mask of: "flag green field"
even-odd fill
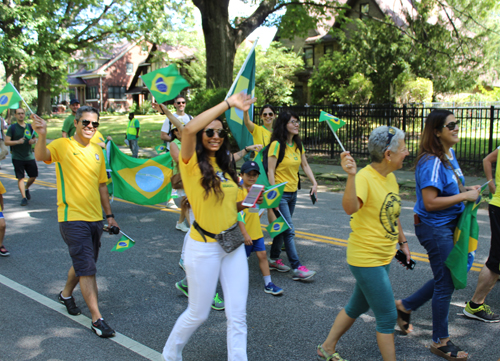
[[[285,219],[281,216],[280,217],[276,219],[276,220],[266,227],[266,229],[270,236],[273,238],[290,228],[288,224]]]
[[[259,208],[275,208],[279,206],[282,197],[284,193],[285,186],[288,182],[284,182],[274,186],[266,187],[263,196],[263,203],[259,205]]]
[[[245,215],[244,211],[240,211],[237,216],[237,220],[244,223],[245,225],[246,223],[245,219]]]
[[[158,154],[162,154],[160,153],[166,152],[167,149],[165,145],[163,144],[156,146],[155,149],[157,153]]]
[[[330,114],[323,111],[321,111],[320,115],[319,122],[327,121],[332,130],[332,131],[336,132],[337,130],[346,124],[345,121],[342,120]]]
[[[256,182],[256,184],[264,185],[265,187],[269,187],[270,185],[267,175],[264,168],[262,160],[263,160],[263,153],[266,148],[264,148],[258,153],[257,154],[254,160],[258,165],[260,170],[259,172],[260,172],[259,176]]]
[[[172,159],[170,153],[163,154],[150,159],[133,158],[121,152],[114,142],[111,141],[107,144],[109,157],[108,161],[111,171],[111,175],[113,183],[113,196],[138,204],[145,205],[152,205],[167,202],[170,198],[172,189],[170,180],[173,173],[172,166]]]
[[[5,110],[10,108],[14,109],[15,104],[21,102],[22,98],[15,87],[10,83],[8,83],[0,92],[0,113],[1,113]]]
[[[122,236],[115,246],[111,249],[111,252],[122,252],[128,249],[129,249],[135,245],[135,242],[127,237],[126,236]]]
[[[177,97],[176,96],[184,89],[190,86],[190,85],[179,73],[175,64],[172,64],[167,67],[156,70],[141,76],[141,78],[146,86],[159,104]]]

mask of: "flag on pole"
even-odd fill
[[[263,153],[266,148],[264,148],[258,153],[257,154],[254,160],[258,165],[260,170],[260,173],[258,178],[256,182],[256,184],[264,185],[265,187],[269,187],[270,185],[263,163]]]
[[[235,94],[242,93],[255,97],[255,70],[256,66],[255,59],[255,47],[258,41],[256,40],[229,91],[226,97],[226,99]],[[244,112],[234,107],[225,112],[227,123],[240,149],[253,144],[253,138],[252,136],[244,124],[243,117]],[[252,104],[248,112],[251,120],[253,120],[254,105]]]
[[[135,245],[135,241],[134,241],[127,237],[123,235],[117,243],[111,250],[111,252],[122,252],[128,249],[129,249]]]
[[[282,197],[284,193],[285,186],[288,182],[284,182],[270,187],[266,187],[266,188],[263,194],[263,203],[259,205],[259,208],[275,208],[279,206]]]
[[[281,216],[280,217],[266,227],[266,229],[270,236],[273,238],[290,228],[288,224],[285,219]]]
[[[155,147],[155,151],[156,149],[157,154],[162,154],[160,153],[166,152],[167,149],[165,145],[163,144],[161,145],[159,145]]]
[[[141,76],[141,78],[146,86],[159,104],[174,98],[184,89],[190,85],[179,73],[175,64],[172,64],[167,67],[156,70]]]
[[[172,166],[172,161],[170,153],[163,154],[150,159],[143,159],[133,158],[122,153],[113,141],[108,142],[109,156],[108,160],[113,184],[113,192],[114,196],[137,204],[146,205],[151,205],[169,201],[172,189],[170,180],[173,173]]]
[[[17,103],[17,105],[20,101],[24,100],[22,98],[15,87],[9,82],[0,92],[0,113],[4,112],[3,111],[12,107]]]
[[[340,128],[346,124],[346,122],[330,114],[323,111],[321,111],[320,115],[319,122],[327,121],[333,131],[335,132]]]

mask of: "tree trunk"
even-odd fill
[[[51,99],[51,77],[49,73],[39,72],[37,78],[37,92],[38,96],[37,103],[37,114],[39,115],[52,114]]]

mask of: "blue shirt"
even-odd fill
[[[422,222],[430,226],[439,227],[444,225],[457,218],[463,212],[464,208],[463,202],[457,204],[442,210],[428,212],[425,208],[422,196],[422,189],[429,187],[435,187],[438,191],[438,197],[446,197],[455,195],[460,193],[454,170],[444,165],[438,157],[432,155],[422,157],[417,165],[415,174],[417,202],[414,208],[415,213],[417,213]],[[452,156],[449,160],[453,167],[457,172],[460,178],[460,180],[464,185],[464,177],[456,159],[455,152],[451,149]]]

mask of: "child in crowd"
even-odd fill
[[[260,213],[252,213],[248,208],[243,211],[245,216],[245,223],[239,221],[239,226],[245,240],[245,246],[247,257],[249,257],[254,250],[259,260],[259,264],[264,280],[265,287],[264,292],[277,296],[283,293],[283,289],[273,284],[271,280],[270,272],[265,247],[263,234],[260,223]],[[242,188],[239,190],[238,197],[238,202],[244,200],[253,184],[255,184],[260,173],[258,164],[253,161],[246,161],[241,168],[241,175],[243,182]]]

